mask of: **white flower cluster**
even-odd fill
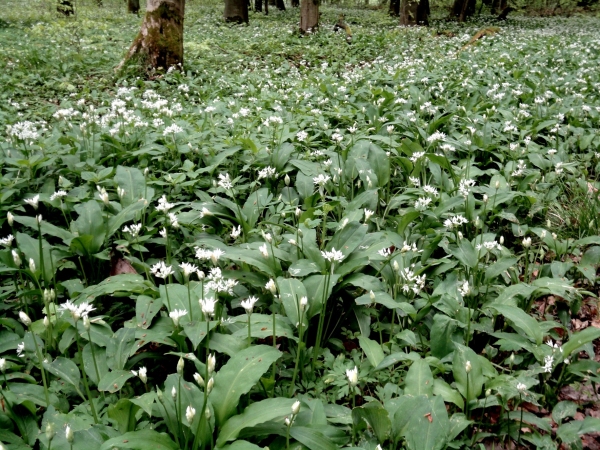
[[[408,293],[411,291],[417,296],[425,286],[426,276],[424,275],[419,276],[414,273],[410,268],[405,268],[398,271],[398,272],[403,282],[402,288],[403,292]]]
[[[220,268],[216,267],[211,269],[209,274],[207,277],[208,281],[204,284],[205,291],[224,292],[233,295],[233,288],[239,283],[233,279],[227,279],[223,278],[222,272]]]
[[[209,260],[216,265],[218,261],[225,253],[223,250],[219,249],[209,250],[204,248],[196,247],[196,252],[195,256],[200,260]]]
[[[458,227],[464,224],[468,223],[468,220],[461,215],[456,215],[444,221],[444,226],[448,228],[449,230],[453,228]]]

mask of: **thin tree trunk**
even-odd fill
[[[174,66],[183,65],[183,29],[185,5],[185,0],[147,0],[146,14],[140,30],[125,58],[117,68],[118,71],[130,58],[140,55],[146,65],[156,69],[162,68],[167,69]]]
[[[254,7],[255,11],[260,12],[262,12],[262,0],[255,0],[255,4]]]
[[[319,24],[319,4],[318,0],[302,0],[301,3],[300,26],[300,31],[302,34],[307,33],[316,32],[318,28]]]
[[[284,0],[276,0],[276,5],[277,9],[284,11],[286,10],[286,8]]]
[[[419,2],[411,0],[401,0],[400,11],[400,25],[407,26],[424,25],[428,26],[428,17],[430,13],[429,0],[420,0]]]
[[[390,16],[396,16],[396,17],[400,15],[400,5],[401,1],[399,0],[390,0],[389,8],[388,12]]]
[[[225,0],[224,18],[226,22],[240,23],[249,23],[248,12],[248,7],[247,0]]]
[[[291,6],[295,8],[300,6],[300,1],[298,0],[291,0]]]
[[[139,0],[128,0],[128,12],[131,13],[135,14],[139,14],[140,8],[140,4]]]

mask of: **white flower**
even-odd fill
[[[217,301],[214,297],[207,297],[209,298],[205,298],[199,299],[199,303],[203,313],[204,314],[209,318],[214,315],[215,311],[215,308]]]
[[[521,392],[526,390],[527,388],[528,387],[524,384],[519,382],[516,387],[517,387],[517,390],[521,391]]]
[[[97,186],[97,189],[99,193],[99,196],[102,201],[105,205],[108,205],[109,203],[109,196],[105,188],[103,187]]]
[[[313,178],[313,180],[314,184],[320,187],[322,187],[330,180],[330,176],[322,174],[317,175],[319,176]]]
[[[263,257],[268,258],[269,255],[266,243],[265,243],[259,247],[259,251],[260,251]]]
[[[171,266],[167,266],[164,261],[161,261],[152,266],[150,272],[154,275],[159,278],[165,279],[170,275],[174,273],[174,272]]]
[[[54,201],[55,199],[59,199],[65,196],[67,196],[67,192],[63,190],[60,190],[51,195],[50,200],[50,201]]]
[[[528,248],[530,247],[532,243],[532,239],[529,237],[523,239],[522,244],[524,248]]]
[[[230,236],[234,239],[236,239],[240,236],[242,231],[241,226],[242,225],[238,225],[238,227],[233,226]]]
[[[219,174],[218,176],[219,180],[217,184],[224,189],[231,189],[233,186],[233,184],[228,173],[224,173],[226,174]]]
[[[303,296],[300,300],[300,309],[303,310],[304,310],[308,303],[308,300],[306,296]]]
[[[74,438],[74,434],[70,426],[68,424],[65,429],[65,435],[67,442],[71,444],[73,442]]]
[[[8,212],[7,215],[7,221],[9,225],[10,226],[12,227],[14,223],[14,215],[12,213]]]
[[[34,260],[32,259],[34,258],[29,258],[29,269],[31,272],[35,272],[36,270],[36,265]]]
[[[253,308],[258,299],[257,297],[252,296],[247,299],[241,302],[241,306],[245,309],[248,314],[252,314]]]
[[[296,136],[298,140],[298,141],[302,142],[308,137],[308,133],[306,131],[302,130],[297,133]]]
[[[173,386],[171,391],[171,395],[174,400],[177,396],[177,389]]]
[[[352,369],[347,369],[346,371],[346,375],[350,385],[353,387],[357,385],[358,383],[358,369],[356,366]]]
[[[165,227],[163,227],[163,228],[159,230],[159,235],[160,233],[161,237],[166,239],[167,237],[167,231]]]
[[[364,209],[365,218],[365,222],[367,222],[371,217],[374,213],[374,211],[368,209]]]
[[[206,394],[208,395],[212,391],[214,384],[214,378],[211,377],[208,382],[206,386]]]
[[[194,265],[189,263],[181,263],[179,267],[183,270],[183,274],[186,280],[189,279],[190,275],[195,272],[197,272],[198,268]]]
[[[276,169],[272,167],[268,166],[259,171],[258,174],[258,180],[262,179],[263,178],[272,178],[276,177]]]
[[[191,426],[192,423],[196,412],[195,407],[194,409],[191,405],[186,408],[186,419]]]
[[[0,358],[0,372],[4,373],[6,369],[6,359],[4,358]]]
[[[472,366],[470,361],[466,361],[465,366],[465,370],[467,374],[472,370]]]
[[[460,225],[468,223],[468,220],[461,215],[457,215],[445,220],[444,222],[444,226],[445,226],[449,229],[460,226]]]
[[[143,383],[146,384],[147,380],[147,369],[146,367],[142,367],[137,371],[132,370],[131,372],[134,376],[138,376]]]
[[[27,327],[30,325],[31,325],[31,321],[30,317],[25,313],[26,312],[20,311],[18,315],[21,322]]]
[[[25,345],[24,342],[21,342],[21,343],[17,345],[17,350],[16,348],[17,356],[22,358],[24,355],[23,353],[25,349]]]
[[[14,239],[14,235],[10,234],[5,238],[0,239],[0,245],[5,245],[3,246],[9,247],[11,246]]]
[[[181,376],[183,373],[184,367],[185,365],[183,357],[180,357],[177,364],[176,369],[177,374],[178,374]]]
[[[172,124],[164,129],[163,135],[166,136],[173,134],[180,133],[184,131],[182,128],[175,124]]]
[[[544,361],[544,366],[543,368],[545,373],[551,373],[554,360],[554,357],[552,356],[545,356]]]
[[[427,138],[427,141],[431,143],[436,141],[445,139],[446,135],[442,132],[437,131],[435,132]]]
[[[39,194],[38,194],[33,197],[29,199],[24,199],[25,203],[29,204],[37,210],[38,209],[39,199]]]
[[[341,251],[337,251],[332,246],[332,250],[329,252],[325,251],[321,251],[323,258],[331,262],[333,261],[340,262],[344,259],[344,255]]]
[[[96,309],[92,305],[86,302],[81,303],[78,305],[76,305],[69,300],[63,304],[59,306],[59,311],[69,311],[75,321],[76,321],[83,317],[88,317],[89,313]]]
[[[172,203],[169,203],[166,198],[166,195],[163,195],[158,201],[158,206],[157,204],[156,210],[165,212],[166,214],[172,207],[176,206]]]
[[[179,321],[181,317],[185,316],[187,314],[187,310],[183,309],[180,310],[176,309],[169,313],[169,317],[173,320],[174,324],[177,327],[179,325]]]
[[[333,133],[331,137],[332,140],[338,143],[342,141],[343,140],[343,136],[339,133]]]
[[[128,233],[133,237],[137,237],[142,227],[142,224],[133,224],[129,226],[125,226],[122,231]]]
[[[176,215],[172,213],[168,213],[170,224],[173,228],[179,228],[179,225],[178,220]]]
[[[464,297],[470,294],[471,291],[470,288],[468,281],[464,281],[458,288],[459,293]]]

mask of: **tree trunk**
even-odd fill
[[[466,18],[471,17],[475,13],[476,7],[476,0],[455,0],[453,4],[452,13],[453,17],[458,19],[459,22],[465,22]]]
[[[295,8],[300,6],[300,1],[298,0],[291,0],[291,6]]]
[[[74,14],[74,8],[72,2],[69,0],[59,0],[57,4],[57,11],[62,14],[66,16],[69,16]]]
[[[419,2],[412,0],[401,0],[400,11],[400,25],[407,26],[424,25],[428,25],[428,18],[430,11],[429,4],[429,0],[420,0]]]
[[[131,13],[135,14],[139,14],[140,7],[140,3],[139,0],[128,0],[128,12]]]
[[[249,22],[248,13],[248,7],[247,0],[225,0],[224,18],[226,22],[231,22],[240,24]]]
[[[396,17],[400,15],[400,6],[401,0],[390,0],[389,8],[389,12],[388,10],[390,16],[394,16]]]
[[[262,0],[255,0],[254,9],[254,10],[258,12],[262,12]]]
[[[492,5],[492,14],[497,15],[495,14],[500,14],[508,5],[507,0],[494,0],[493,4]]]
[[[183,65],[183,28],[185,4],[185,0],[147,0],[146,14],[140,30],[125,58],[116,69],[120,69],[128,60],[137,55],[143,57],[145,65],[157,69],[161,68],[168,69],[174,66]]]
[[[300,26],[300,31],[302,34],[307,33],[316,32],[318,28],[319,24],[319,0],[302,0],[301,3]]]
[[[276,5],[277,9],[284,11],[286,10],[286,8],[284,0],[276,0]]]

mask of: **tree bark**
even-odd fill
[[[300,6],[300,1],[298,0],[291,0],[291,6],[295,8]]]
[[[248,7],[247,0],[225,0],[224,19],[227,22],[231,22],[240,24],[249,22],[248,13]]]
[[[284,11],[286,10],[286,8],[284,0],[276,0],[276,5],[277,9]]]
[[[459,22],[465,22],[466,18],[470,17],[475,13],[476,5],[476,0],[455,0],[453,4],[452,12],[452,16],[458,19]]]
[[[254,10],[258,12],[262,12],[262,0],[255,0],[254,9]]]
[[[418,1],[410,0],[401,0],[400,11],[400,25],[407,26],[423,25],[428,26],[428,18],[430,11],[429,0],[422,0]]]
[[[302,34],[307,33],[316,32],[318,28],[319,24],[319,0],[302,0],[301,3],[300,26],[300,31]]]
[[[74,14],[74,8],[72,2],[69,0],[59,0],[57,4],[57,11],[62,14],[66,16],[69,16]]]
[[[389,8],[388,12],[390,16],[394,16],[396,17],[400,15],[400,6],[401,0],[390,0]]]
[[[140,8],[140,4],[139,0],[128,0],[128,12],[131,13],[135,14],[139,14]]]
[[[155,69],[168,69],[174,66],[183,65],[183,29],[185,5],[185,0],[147,0],[146,14],[140,30],[125,58],[117,68],[119,69],[130,59],[135,56],[141,56],[144,60],[145,65]]]

